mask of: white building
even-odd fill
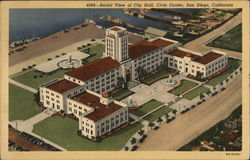
[[[201,78],[206,78],[218,72],[227,66],[228,62],[228,57],[225,53],[218,51],[215,50],[207,52],[203,54],[186,49],[179,47],[179,48],[172,51],[167,54],[168,61],[168,65],[169,67],[177,70],[187,75],[189,74],[197,77],[197,73],[200,72],[201,76]]]
[[[93,139],[99,136],[101,136],[122,125],[128,122],[128,109],[127,105],[120,102],[114,100],[107,94],[100,95],[95,93],[88,90],[85,91],[85,92],[78,95],[69,99],[68,98],[68,103],[69,109],[76,113],[76,112],[79,108],[82,109],[83,114],[81,116],[81,112],[79,112],[79,129],[84,136]]]
[[[159,66],[163,64],[164,59],[167,59],[168,66],[186,75],[200,76],[204,78],[208,77],[224,69],[227,65],[228,61],[228,57],[225,53],[215,50],[204,53],[200,53],[185,49],[180,47],[181,44],[179,42],[164,38],[153,39],[149,41],[143,40],[128,47],[128,34],[125,28],[119,27],[113,27],[106,30],[104,58],[95,61],[77,68],[64,74],[64,79],[54,81],[41,85],[40,90],[40,99],[45,108],[52,108],[58,111],[64,110],[66,114],[74,114],[79,120],[79,129],[83,135],[91,139],[100,136],[125,123],[128,122],[128,107],[123,103],[116,101],[109,97],[107,92],[112,91],[117,85],[117,81],[118,77],[123,77],[126,82],[133,81],[138,78],[137,70],[138,66],[144,68],[147,72],[151,72],[159,68]]]

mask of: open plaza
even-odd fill
[[[173,119],[178,114],[182,114],[205,101],[204,99],[211,98],[226,88],[237,76],[241,76],[241,60],[230,57],[225,53],[215,50],[203,53],[198,53],[182,48],[178,42],[163,38],[144,40],[129,45],[126,29],[119,27],[107,28],[105,41],[99,40],[91,44],[86,43],[71,54],[61,55],[38,65],[33,68],[28,68],[10,77],[16,85],[10,84],[10,124],[17,129],[45,139],[62,150],[126,150],[126,146],[131,150],[135,144],[132,139],[139,136],[138,131],[142,129],[147,133],[164,120]],[[66,67],[55,65],[63,61],[70,66]],[[73,59],[77,59],[78,66],[72,67]],[[26,89],[34,89],[38,93],[31,93]],[[35,102],[37,98],[40,105]],[[133,83],[132,88],[128,83]],[[26,87],[21,87],[20,83]],[[133,121],[129,121],[130,117]]]

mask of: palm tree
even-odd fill
[[[152,131],[152,127],[153,127],[156,125],[152,122],[151,121],[148,125],[148,127],[150,127]]]
[[[130,141],[132,146],[134,144],[136,143],[136,138],[132,137]]]
[[[159,121],[160,125],[162,121],[163,121],[161,117],[160,116],[157,120],[158,123]]]
[[[143,135],[145,131],[142,129],[140,129],[138,133],[141,137]]]

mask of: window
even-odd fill
[[[69,111],[72,111],[72,109],[73,108],[69,107]],[[84,123],[84,122],[83,121],[83,123]]]

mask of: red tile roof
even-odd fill
[[[122,108],[123,107],[114,103],[108,104],[110,105],[105,105],[101,103],[100,102],[100,98],[96,96],[85,91],[85,92],[71,98],[77,101],[93,108],[94,108],[94,111],[86,115],[85,117],[92,120],[96,122],[97,121],[105,117]]]
[[[109,30],[117,31],[120,31],[121,29],[117,27],[114,27]]]
[[[222,56],[224,55],[216,53],[215,52],[211,52],[203,56],[196,55],[190,52],[185,51],[178,49],[176,49],[168,53],[169,55],[176,56],[181,58],[186,57],[192,57],[193,59],[193,61],[203,64],[207,64],[213,61]]]
[[[64,93],[70,90],[79,86],[81,86],[77,84],[65,79],[58,81],[57,82],[47,86],[45,87],[48,88],[52,90],[60,93]]]
[[[129,56],[131,59],[135,59],[146,54],[151,51],[155,50],[159,48],[168,46],[174,44],[174,42],[169,41],[162,39],[161,40],[160,38],[150,42],[148,41],[143,40],[136,43],[131,46],[129,46]]]
[[[85,81],[97,76],[103,73],[118,67],[120,66],[120,63],[118,61],[111,59],[113,58],[107,57],[92,62],[88,64],[86,64],[71,71],[65,73],[65,75],[67,75],[78,79],[81,80]]]

